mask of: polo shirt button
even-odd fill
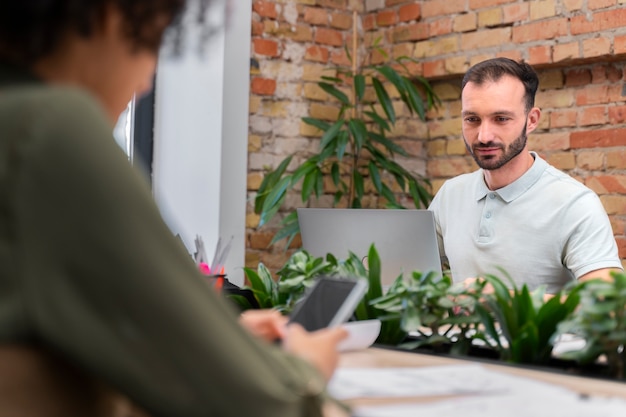
[[[496,199],[494,198],[496,197],[494,193],[492,193],[488,196],[492,199]]]
[[[487,212],[485,216],[486,218],[490,218],[491,216],[491,212]]]

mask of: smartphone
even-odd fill
[[[290,316],[289,322],[295,322],[301,324],[307,331],[313,331],[323,328],[336,326],[349,320],[367,289],[367,280],[359,278],[340,278],[323,276],[318,278],[296,305]]]

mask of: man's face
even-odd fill
[[[465,85],[462,94],[462,133],[467,148],[480,168],[488,170],[495,170],[504,166],[526,149],[527,135],[527,129],[534,130],[536,123],[528,124],[528,115],[525,108],[524,87],[522,83],[514,77],[506,75],[496,81],[488,81],[480,85],[471,82]]]

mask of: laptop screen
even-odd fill
[[[313,256],[324,257],[329,252],[339,259],[346,259],[351,251],[365,261],[370,245],[374,244],[381,259],[381,283],[388,287],[401,272],[408,276],[414,271],[426,272],[433,271],[441,277],[442,272],[433,214],[427,210],[375,209],[302,208],[298,208],[297,212],[303,248]]]

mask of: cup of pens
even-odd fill
[[[210,266],[206,263],[200,263],[199,266],[201,272],[205,275],[207,279],[212,285],[212,286],[218,290],[222,289],[226,275],[224,271],[224,266],[219,273],[212,273]]]
[[[224,263],[229,252],[233,238],[232,235],[226,246],[222,246],[222,241],[221,236],[218,240],[212,262],[210,264],[206,262],[203,255],[198,260],[198,266],[200,270],[217,290],[221,291],[224,285],[224,282],[226,278]],[[204,251],[203,244],[200,238],[198,236],[196,240],[197,253],[203,253]]]

